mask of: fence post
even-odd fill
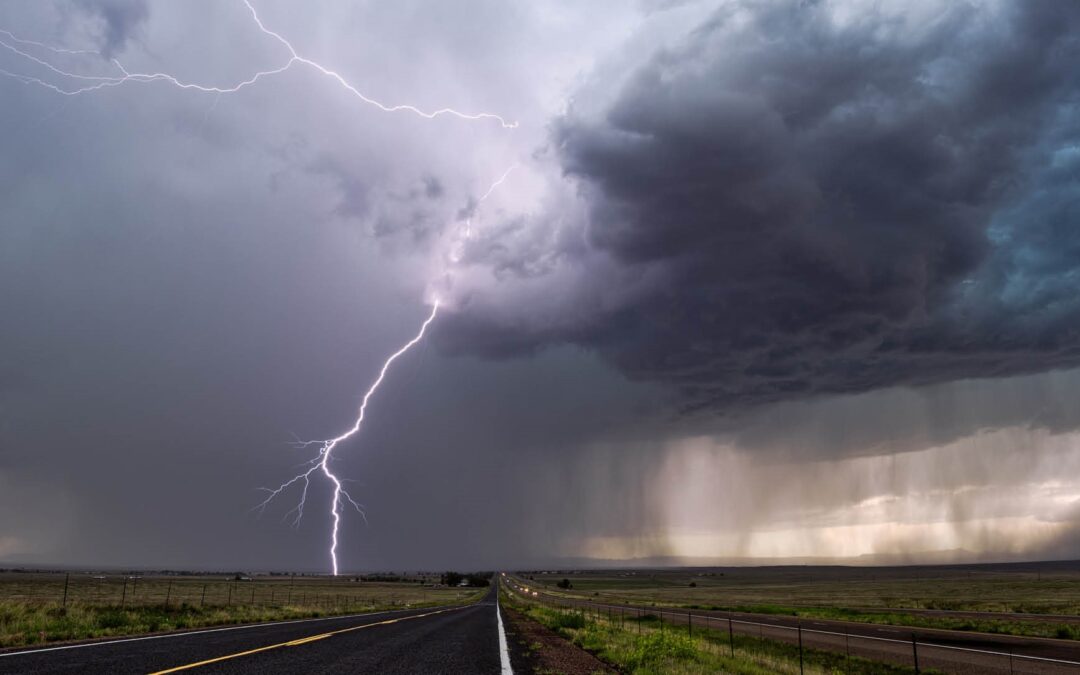
[[[732,622],[732,618],[729,612],[728,622],[729,634],[729,643],[731,655],[733,658],[734,656],[733,627]]]
[[[228,584],[228,591],[227,606],[231,606],[231,602],[233,587],[235,585],[235,581]]]
[[[290,580],[290,584],[286,604],[291,604],[291,598],[293,590],[295,579],[295,574],[292,574]]]
[[[203,583],[202,591],[200,603],[200,607],[203,607],[205,603],[205,598],[206,594],[207,584]]]
[[[124,609],[126,604],[126,577],[124,577],[123,582],[123,586],[121,604],[121,609]]]
[[[65,581],[63,594],[62,607],[66,608],[66,604],[68,595],[68,589],[69,583],[70,573],[66,573],[65,577]]]
[[[168,608],[171,595],[172,580],[169,580],[167,588],[167,593],[165,601],[165,608]]]
[[[911,638],[912,642],[913,656],[914,667],[916,675],[919,675],[920,671],[917,650],[917,645],[916,636],[913,632]]]
[[[1010,644],[1009,651],[1009,669],[1010,675],[1013,675],[1013,648]]]
[[[640,636],[642,632],[642,627],[643,615],[642,611],[639,607],[638,612],[638,632]]]
[[[800,675],[803,675],[804,671],[803,658],[803,645],[801,625],[801,619],[800,619],[797,626],[798,628],[798,639],[799,655]]]

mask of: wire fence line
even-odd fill
[[[146,577],[130,575],[94,576],[82,574],[25,574],[14,578],[9,574],[0,583],[0,601],[31,606],[51,606],[66,607],[80,605],[127,607],[155,605],[169,607],[258,606],[269,607],[286,605],[326,609],[398,606],[423,604],[441,599],[449,589],[433,590],[421,584],[397,584],[390,588],[369,583],[357,583],[346,579],[336,580],[288,576],[254,579],[162,577]]]
[[[785,642],[799,647],[801,667],[803,649],[815,649],[843,653],[846,658],[857,657],[912,667],[916,673],[926,670],[959,674],[1008,673],[1012,675],[1055,675],[1063,673],[1080,673],[1080,661],[987,649],[943,644],[919,639],[916,632],[904,637],[891,638],[803,627],[801,623],[795,626],[736,618],[730,613],[726,616],[645,606],[617,605],[524,591],[526,600],[554,607],[577,609],[583,612],[607,613],[608,618],[624,620],[631,617],[639,622],[648,617],[658,618],[662,631],[665,620],[671,628],[685,629],[688,635],[692,635],[695,628],[728,633],[730,647],[734,655],[736,636]],[[873,626],[881,629],[892,630],[885,626]]]

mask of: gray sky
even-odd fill
[[[541,565],[567,558],[954,560],[1080,556],[1080,307],[1075,290],[1080,270],[1080,134],[1080,9],[1069,3],[929,0],[890,7],[862,0],[808,2],[296,3],[251,0],[266,30],[278,32],[306,62],[259,25],[243,2],[76,1],[0,3],[0,389],[0,563],[327,569],[329,486],[314,479],[302,522],[290,526],[299,489],[283,494],[260,515],[249,511],[313,454],[289,441],[332,437],[347,429],[384,359],[414,335],[436,299],[441,309],[425,340],[393,365],[358,435],[335,449],[333,468],[368,515],[344,512],[339,555],[343,569]]]

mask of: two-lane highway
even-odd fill
[[[0,673],[295,673],[442,673],[490,675],[504,672],[505,654],[500,648],[500,629],[496,603],[497,593],[495,586],[481,602],[464,606],[377,613],[334,618],[240,626],[4,653],[0,654]]]

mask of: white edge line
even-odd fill
[[[279,621],[275,621],[190,631],[168,633],[157,635],[135,637],[42,648],[30,648],[12,652],[0,653],[0,658],[36,654],[55,651],[112,645],[117,644],[141,641],[172,638],[178,638],[211,633],[303,623],[349,619],[363,617],[371,617],[420,610],[425,608],[393,610],[328,617]],[[457,606],[449,606],[449,610]]]
[[[508,650],[508,646],[501,614],[499,602],[499,592],[500,590],[499,583],[497,580],[496,585],[496,612],[498,628],[498,634],[500,654],[501,675],[513,675]]]

